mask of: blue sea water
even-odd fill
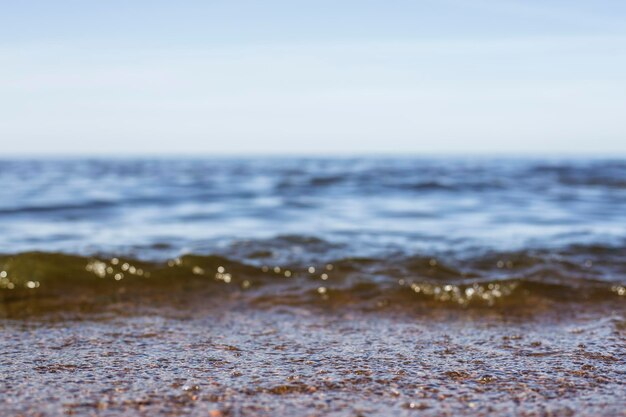
[[[248,267],[305,270],[344,264],[343,271],[364,282],[467,284],[513,280],[556,283],[569,289],[602,282],[615,294],[623,295],[626,278],[626,161],[617,159],[415,158],[257,158],[231,159],[93,159],[1,160],[0,165],[0,265],[10,273],[10,263],[27,255],[30,264],[39,262],[29,252],[76,255],[84,263],[95,257],[106,259],[121,257],[157,264],[189,255],[206,259],[217,256]]]

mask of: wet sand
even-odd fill
[[[517,315],[495,310],[435,309],[414,314],[387,312],[365,313],[359,310],[343,309],[333,311],[287,306],[268,308],[237,307],[223,304],[125,314],[123,304],[116,312],[68,316],[41,315],[28,320],[5,319],[0,322],[0,415],[5,416],[47,416],[72,415],[121,416],[466,416],[626,416],[626,324],[622,309],[605,306],[591,309],[555,309],[535,315]]]

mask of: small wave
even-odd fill
[[[56,253],[28,252],[0,257],[0,304],[16,302],[59,299],[66,306],[71,306],[73,301],[98,300],[102,302],[123,293],[128,301],[149,294],[155,299],[204,295],[208,298],[238,296],[245,302],[278,305],[283,304],[346,305],[363,304],[385,306],[390,304],[410,308],[421,303],[432,303],[439,306],[483,307],[534,303],[538,298],[554,302],[602,302],[621,299],[626,295],[623,272],[609,281],[589,272],[591,266],[588,262],[580,265],[562,255],[550,258],[545,254],[518,253],[507,258],[501,255],[487,254],[470,261],[457,260],[446,262],[433,257],[345,258],[314,264],[259,265],[216,255],[187,255],[160,262],[150,262],[138,259],[118,257],[94,257]],[[584,254],[604,252],[597,247],[593,247]],[[300,242],[301,238],[285,236],[283,240]],[[581,247],[575,247],[570,252],[580,253]]]
[[[112,207],[116,204],[112,202],[104,201],[87,201],[87,202],[75,204],[64,204],[36,205],[22,206],[10,208],[0,208],[0,215],[19,214],[44,213],[53,213],[69,211],[88,210],[100,209]]]

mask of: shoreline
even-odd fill
[[[262,309],[223,304],[217,305],[162,312],[108,316],[83,314],[71,319],[5,320],[0,323],[2,334],[2,391],[6,393],[0,407],[12,415],[72,415],[127,416],[133,415],[252,416],[349,416],[422,415],[426,416],[487,415],[563,416],[622,415],[626,386],[623,381],[626,352],[626,322],[621,309],[597,309],[568,314],[548,313],[525,316],[486,314],[473,311],[432,310],[430,314],[371,314],[351,309],[324,313],[314,309],[290,306]]]

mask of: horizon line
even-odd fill
[[[396,159],[425,158],[457,158],[474,159],[495,158],[518,159],[550,158],[571,159],[626,159],[626,151],[585,152],[579,151],[527,151],[479,152],[457,151],[438,152],[428,151],[366,151],[362,152],[322,151],[275,152],[234,152],[218,151],[160,152],[155,153],[135,152],[84,152],[68,153],[64,152],[54,153],[5,152],[0,156],[0,160],[23,159],[52,160],[57,159],[232,159],[273,158],[326,158],[331,159],[358,158],[377,159],[392,158]]]

